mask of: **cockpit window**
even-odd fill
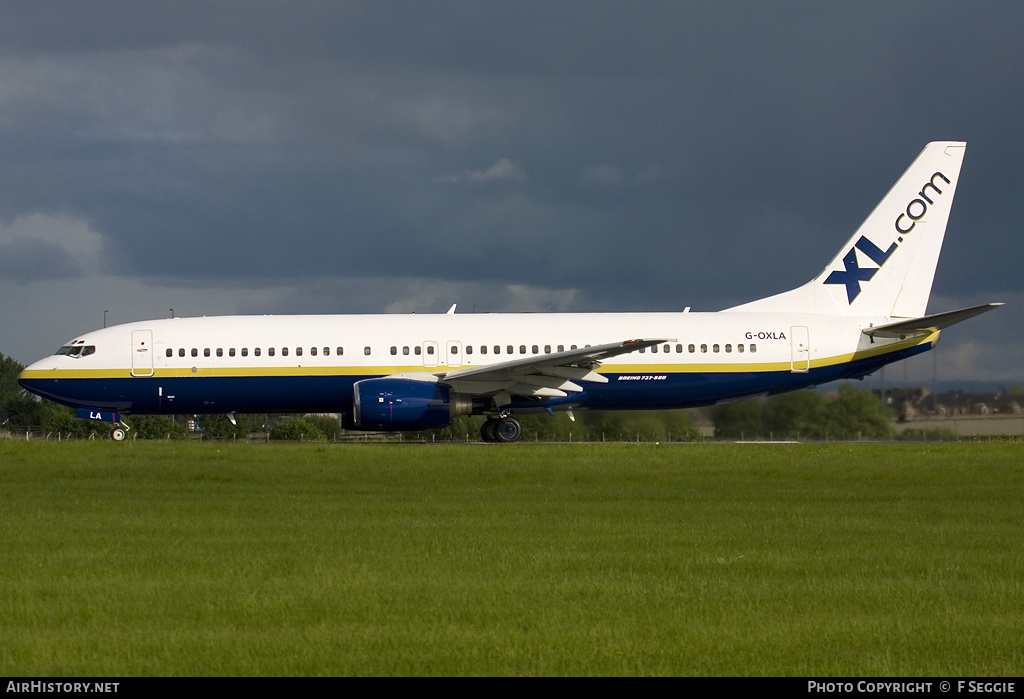
[[[95,353],[97,347],[89,345],[67,345],[62,347],[54,354],[69,356],[73,358],[77,358],[87,356]]]

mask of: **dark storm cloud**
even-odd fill
[[[83,271],[80,265],[73,256],[55,244],[46,241],[24,240],[0,242],[0,278],[8,279],[18,283],[24,283],[29,281],[80,277]]]
[[[104,240],[103,268],[123,277],[159,277],[177,285],[210,286],[296,285],[309,278],[403,279],[573,289],[573,310],[719,308],[794,286],[817,274],[929,139],[964,139],[970,144],[935,289],[948,297],[1022,292],[1019,279],[1021,200],[1014,191],[1024,138],[1016,123],[1024,108],[1024,52],[1017,36],[1024,14],[1020,3],[883,2],[854,4],[718,2],[430,2],[314,3],[206,2],[4,3],[0,21],[0,219],[54,211],[84,219]],[[366,312],[390,307],[387,283],[376,296]]]

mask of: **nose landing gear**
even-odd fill
[[[120,413],[97,409],[82,408],[77,410],[76,415],[78,418],[111,423],[114,425],[111,431],[111,439],[115,441],[123,441],[126,437],[130,426],[122,420]]]

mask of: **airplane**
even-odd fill
[[[794,289],[717,312],[484,314],[436,314],[237,316],[161,319],[113,326],[84,334],[20,372],[19,385],[35,394],[77,409],[79,417],[113,423],[112,438],[125,439],[124,414],[226,414],[233,420],[236,413],[338,413],[344,428],[372,431],[420,430],[446,426],[457,415],[485,415],[480,437],[487,442],[516,442],[523,433],[517,415],[610,409],[675,409],[705,406],[770,395],[842,379],[863,378],[886,365],[933,349],[942,329],[1003,305],[994,303],[926,316],[927,304],[967,143],[950,141],[929,143],[819,276]]]

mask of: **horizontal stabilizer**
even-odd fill
[[[963,309],[871,327],[863,329],[863,333],[872,338],[877,337],[897,338],[919,333],[933,332],[953,325],[1001,306],[1005,304],[999,303],[991,303]]]

